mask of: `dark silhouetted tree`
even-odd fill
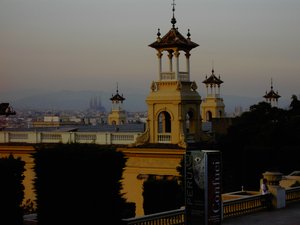
[[[243,113],[240,117],[234,118],[232,126],[228,130],[228,134],[220,139],[219,145],[222,150],[223,159],[224,189],[225,192],[232,191],[240,189],[242,185],[246,188],[253,189],[259,189],[259,180],[263,172],[270,170],[275,170],[285,173],[291,170],[299,169],[299,163],[296,163],[294,159],[299,158],[300,154],[299,142],[300,136],[300,118],[295,110],[292,116],[290,112],[298,107],[297,99],[293,98],[290,111],[274,107],[272,107],[269,103],[261,102],[250,107],[250,111]]]
[[[182,201],[180,198],[180,187],[176,179],[173,180],[161,179],[158,180],[151,177],[145,181],[143,185],[143,196],[144,200],[143,204],[144,212],[146,215],[165,211],[177,209],[182,206]]]
[[[21,206],[24,196],[24,188],[23,183],[24,176],[23,174],[25,170],[25,162],[19,158],[15,158],[11,155],[7,156],[9,157],[0,158],[0,181],[1,179],[0,190],[1,195],[0,202],[0,224],[7,225],[23,225],[23,211]]]
[[[37,196],[37,206],[38,220],[40,225],[81,224],[91,225],[94,224],[121,224],[121,220],[124,214],[125,201],[121,193],[121,183],[122,175],[126,160],[122,152],[117,152],[113,146],[102,146],[91,144],[59,144],[52,146],[40,146],[34,155],[36,178],[34,183]],[[126,212],[127,215],[131,213]]]

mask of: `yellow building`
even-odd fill
[[[158,79],[151,84],[151,91],[146,100],[148,108],[147,130],[141,139],[141,143],[164,143],[177,144],[183,147],[189,142],[196,142],[200,140],[199,132],[201,128],[201,121],[200,110],[201,98],[197,90],[197,86],[195,82],[190,80],[190,51],[199,45],[191,41],[191,35],[189,29],[186,37],[183,36],[175,26],[176,22],[174,15],[175,10],[173,6],[173,17],[171,21],[172,25],[171,29],[162,37],[159,28],[156,41],[149,45],[157,51],[158,67]],[[183,57],[185,61],[185,68],[180,68],[180,61]],[[167,65],[163,65],[164,52],[167,59]]]
[[[175,8],[173,3],[173,16],[171,20],[172,27],[162,38],[159,30],[156,41],[149,45],[157,51],[158,63],[158,79],[152,82],[150,92],[146,100],[148,107],[148,114],[146,131],[135,139],[135,143],[130,147],[117,148],[124,153],[127,159],[122,181],[123,189],[122,193],[128,202],[134,202],[136,205],[136,216],[140,216],[144,214],[143,209],[143,182],[149,176],[170,178],[172,179],[178,177],[180,173],[176,170],[184,156],[185,152],[189,144],[195,143],[201,141],[201,119],[200,110],[201,98],[198,92],[196,83],[190,79],[190,51],[199,45],[191,41],[191,35],[189,29],[186,38],[175,28],[176,20],[174,14]],[[122,104],[125,98],[119,94],[117,89],[116,94],[111,98],[112,104],[112,110],[108,119],[109,123],[117,125],[126,122],[126,116],[125,112],[122,108]],[[66,140],[75,140],[78,138],[94,143],[99,143],[97,134],[90,132],[86,134],[79,134],[68,132],[61,134],[57,134],[49,133],[41,136],[42,143],[46,143],[46,138],[51,138],[52,143],[62,140],[66,133],[70,138]],[[105,141],[109,138],[117,137],[120,142],[116,144],[122,144],[134,141],[129,134],[121,137],[116,134],[111,134],[106,132],[100,139]],[[28,136],[21,134],[14,135],[8,134],[8,137],[4,136],[2,140],[14,140],[19,137],[21,141]],[[165,52],[167,59],[167,65],[163,65],[163,58]],[[182,57],[185,63],[185,68],[180,68]],[[117,142],[111,142],[112,145]],[[28,187],[32,187],[27,183]]]
[[[136,142],[130,147],[118,149],[124,153],[128,160],[123,175],[123,187],[124,197],[130,202],[136,202],[136,215],[139,216],[143,215],[143,181],[149,177],[162,177],[174,179],[180,175],[176,169],[180,164],[189,145],[200,141],[202,137],[201,132],[201,119],[200,110],[201,98],[198,92],[196,83],[190,79],[190,51],[199,45],[191,41],[191,35],[189,29],[186,38],[175,28],[176,20],[174,14],[175,9],[173,3],[173,16],[171,20],[172,28],[162,37],[159,29],[156,41],[149,45],[157,51],[158,67],[158,79],[152,82],[149,94],[146,99],[148,107],[148,114],[146,131],[138,137]],[[180,68],[180,61],[183,57],[185,64],[185,68]],[[165,66],[163,58],[165,52],[167,58]]]
[[[208,78],[206,75],[206,79],[202,82],[206,85],[207,93],[206,97],[203,100],[201,104],[201,115],[204,123],[205,122],[209,122],[214,118],[224,118],[225,116],[225,105],[220,95],[220,87],[223,82],[220,78],[220,75],[218,78],[214,73],[214,69],[212,69],[212,73]]]
[[[121,96],[119,93],[118,88],[117,86],[116,94],[111,97],[110,99],[112,102],[112,109],[109,115],[108,116],[108,124],[111,125],[116,125],[125,124],[127,120],[127,116],[125,111],[123,108],[123,101],[126,99],[123,97],[123,93]]]

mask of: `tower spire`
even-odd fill
[[[271,77],[271,90],[273,90],[273,79]]]
[[[176,3],[175,5],[175,0],[173,0],[173,1],[172,5],[171,3],[172,7],[173,16],[171,20],[172,26],[172,28],[175,28],[175,25],[177,21],[176,22],[175,15],[175,7]]]

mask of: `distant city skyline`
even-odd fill
[[[120,91],[125,96],[140,93],[144,95],[149,93],[152,80],[158,80],[156,52],[147,46],[156,39],[157,28],[163,35],[171,29],[172,0],[124,0],[120,1],[70,0],[2,0],[0,4],[0,78],[0,101],[10,101],[19,93],[32,92],[58,92],[62,90],[80,91],[85,90],[101,91],[114,94],[116,82],[118,82]],[[199,94],[205,98],[206,90],[202,82],[211,71],[213,61],[216,75],[220,74],[224,83],[221,89],[221,94],[261,98],[270,89],[272,77],[274,90],[279,92],[283,99],[290,99],[293,93],[299,96],[300,72],[300,29],[298,28],[300,19],[300,0],[266,0],[262,1],[218,0],[177,0],[175,15],[179,30],[184,36],[190,28],[191,40],[201,45],[191,52],[191,80],[197,81]]]

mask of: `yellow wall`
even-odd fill
[[[195,141],[198,141],[200,136],[201,122],[200,108],[201,98],[197,91],[190,87],[195,83],[191,82],[183,82],[175,80],[176,81],[159,81],[155,82],[156,88],[151,91],[146,100],[148,107],[148,123],[150,134],[150,143],[158,143],[158,117],[160,113],[164,111],[168,112],[171,116],[171,143],[176,144],[180,143],[186,134],[186,115],[189,110],[193,110],[194,114],[194,119]]]
[[[185,151],[184,149],[174,149],[152,148],[119,148],[118,150],[123,152],[127,158],[126,168],[123,174],[123,192],[128,202],[135,202],[136,206],[136,216],[140,216],[144,215],[143,206],[143,199],[142,195],[143,189],[143,183],[146,179],[139,179],[138,176],[141,175],[147,175],[170,176],[179,176],[179,175],[176,169],[179,165],[184,155]]]
[[[201,104],[201,115],[204,122],[208,121],[207,114],[208,111],[212,112],[211,113],[212,118],[221,118],[225,117],[225,106],[222,98],[212,97],[208,97],[204,99]],[[220,116],[220,112],[221,110],[221,114]]]
[[[125,111],[113,110],[108,116],[108,124],[111,125],[118,125],[126,123],[126,115]]]
[[[35,176],[33,169],[34,164],[33,159],[30,154],[34,152],[34,148],[31,146],[0,146],[0,156],[2,157],[6,157],[10,154],[12,154],[16,158],[20,157],[25,163],[25,168],[23,184],[25,188],[24,193],[24,202],[29,199],[33,201],[36,199],[35,194],[33,188],[33,180]]]
[[[152,148],[119,148],[118,150],[123,152],[127,158],[126,166],[123,175],[123,181],[122,179],[124,197],[126,198],[128,202],[134,202],[136,205],[136,216],[144,215],[143,208],[143,195],[142,197],[144,179],[137,178],[140,175],[150,175],[173,176],[177,176],[179,175],[176,169],[179,166],[180,162],[184,155],[185,151],[184,149],[174,149]],[[32,200],[32,201],[36,199],[33,189],[33,180],[35,176],[33,169],[34,163],[31,154],[35,149],[31,146],[23,146],[0,146],[0,151],[1,157],[8,156],[11,152],[16,157],[20,157],[26,164],[25,166],[26,170],[24,174],[25,176],[23,183],[25,187],[25,195],[24,202],[28,199]]]

